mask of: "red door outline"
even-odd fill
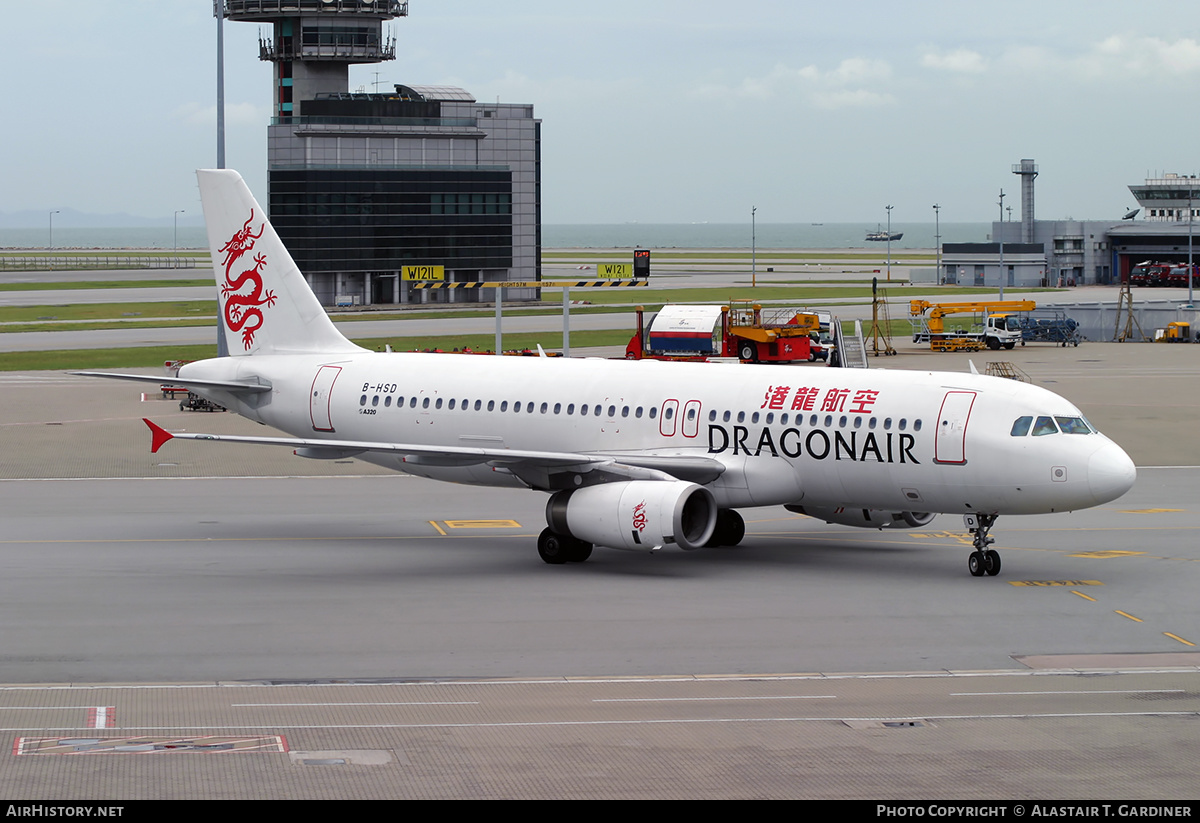
[[[935,443],[935,451],[934,462],[962,465],[967,462],[965,451],[965,434],[976,393],[968,391],[948,391],[945,396],[939,413]]]
[[[659,416],[660,430],[660,435],[667,437],[673,436],[676,430],[679,404],[678,399],[667,399],[662,405]]]
[[[320,367],[314,378],[310,394],[310,417],[314,431],[331,432],[335,431],[331,418],[331,398],[333,385],[340,374],[341,367],[325,365]]]

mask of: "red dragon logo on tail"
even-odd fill
[[[272,290],[264,290],[261,272],[267,264],[266,255],[261,253],[254,255],[254,265],[235,277],[231,276],[232,269],[240,258],[253,249],[255,241],[262,236],[265,229],[265,222],[255,235],[249,227],[255,215],[252,209],[250,216],[244,224],[218,252],[225,254],[225,281],[221,286],[221,294],[224,301],[224,318],[229,329],[242,332],[243,345],[247,351],[251,348],[255,334],[263,325],[264,319],[261,307],[272,307],[277,299]],[[242,291],[248,283],[251,291]],[[253,319],[253,325],[247,325]]]

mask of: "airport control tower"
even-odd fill
[[[474,302],[540,299],[538,287],[418,289],[416,270],[435,272],[447,283],[535,283],[541,280],[540,124],[530,104],[480,102],[465,89],[441,85],[394,84],[368,92],[349,91],[349,68],[352,64],[379,63],[396,57],[395,39],[384,33],[384,22],[408,15],[408,3],[397,0],[223,0],[225,19],[271,25],[260,34],[260,58],[274,64],[274,112],[267,130],[268,211],[273,225],[323,305],[361,305],[418,302]]]
[[[260,59],[274,63],[274,116],[280,118],[301,116],[304,103],[322,94],[347,93],[350,64],[375,63],[395,59],[395,38],[384,36],[383,21],[408,15],[408,3],[397,0],[224,0],[225,18],[234,21],[269,23],[273,26],[272,36],[260,35]]]

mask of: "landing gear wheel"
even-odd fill
[[[985,575],[994,576],[999,574],[1001,567],[1001,560],[998,552],[988,547],[995,542],[995,538],[989,537],[989,533],[996,520],[997,516],[993,514],[973,514],[964,516],[965,523],[969,531],[973,536],[973,544],[974,550],[969,557],[969,569],[971,574],[976,577]]]
[[[567,558],[569,562],[584,562],[590,558],[593,550],[592,544],[574,537],[570,537],[565,539],[568,541]]]
[[[994,550],[988,550],[983,553],[984,557],[984,565],[986,572],[989,576],[995,576],[999,574],[1001,567],[1001,561],[999,553]]]
[[[972,576],[979,577],[985,575],[985,560],[984,553],[979,551],[974,551],[969,556],[969,569]]]
[[[565,564],[570,558],[568,544],[569,539],[546,528],[539,536],[537,546],[540,557],[548,564]]]

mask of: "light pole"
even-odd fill
[[[60,210],[54,210],[49,212],[49,249],[53,250],[53,215],[60,213]]]
[[[1003,302],[1004,296],[1005,274],[1003,252],[1003,226],[1004,210],[1003,201],[1005,196],[1002,188],[999,195],[1000,217],[1001,225],[997,233],[997,238],[999,242],[999,300]]]
[[[1191,308],[1194,306],[1193,301],[1193,236],[1192,217],[1193,213],[1192,204],[1192,190],[1189,186],[1188,209],[1188,298],[1187,307]]]
[[[935,212],[935,244],[936,260],[937,280],[938,284],[942,282],[941,260],[940,239],[940,204],[934,204],[932,208]]]
[[[225,115],[223,55],[224,51],[223,36],[223,21],[225,10],[225,0],[214,0],[213,7],[217,25],[216,39],[217,131],[217,168],[225,169]]]
[[[185,213],[185,210],[175,210],[174,215],[174,229],[173,252],[173,267],[178,269],[177,250],[178,245],[177,242],[177,218],[179,213]]]
[[[891,239],[890,218],[893,207],[892,205],[886,205],[887,215],[887,281],[890,282],[890,273],[891,257],[890,253]]]
[[[756,207],[752,207],[752,288],[756,286]]]

